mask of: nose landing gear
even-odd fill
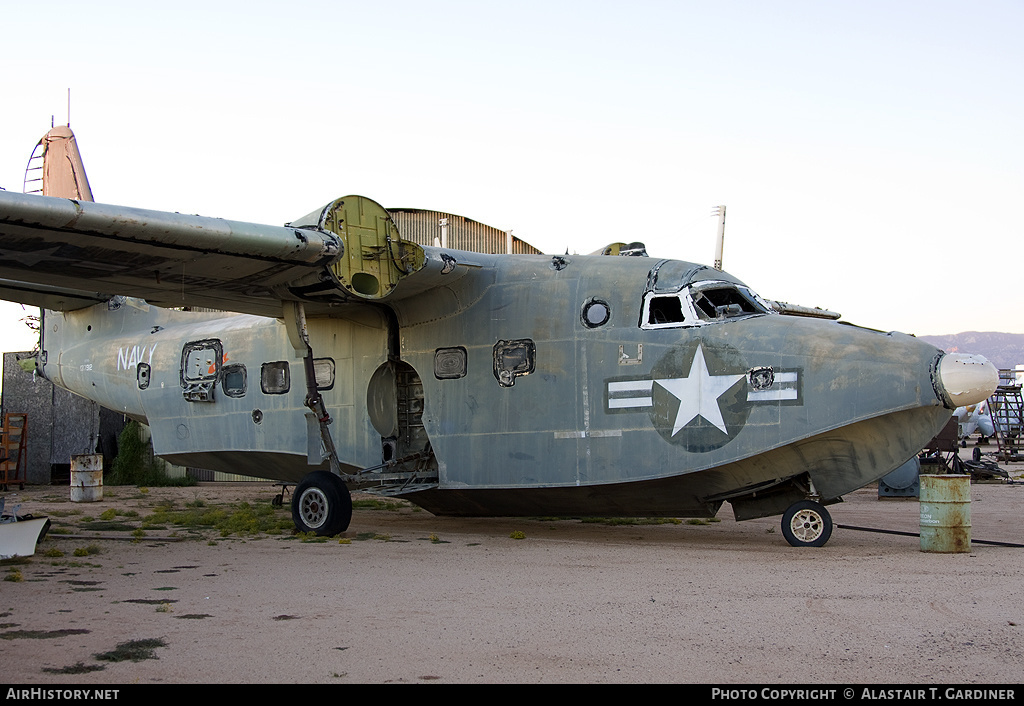
[[[833,523],[830,515],[824,506],[811,500],[805,500],[792,504],[782,516],[782,533],[789,544],[795,547],[820,547],[825,545],[832,533]]]

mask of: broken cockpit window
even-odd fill
[[[677,292],[668,293],[648,292],[645,296],[640,328],[650,329],[697,325],[707,323],[770,313],[768,306],[755,294],[745,286],[719,281],[705,281],[696,283]]]
[[[681,295],[677,294],[665,295],[652,295],[647,296],[646,304],[645,327],[656,327],[666,325],[676,325],[686,323],[688,318],[684,310]]]
[[[767,313],[767,308],[759,303],[754,295],[746,289],[733,285],[722,286],[690,287],[690,294],[698,314],[702,318],[706,320],[729,318],[750,314],[756,314]]]

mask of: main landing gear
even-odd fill
[[[297,529],[302,532],[313,532],[320,536],[332,536],[345,531],[350,524],[352,513],[351,497],[347,487],[337,475],[327,471],[315,471],[308,474],[297,486],[292,496],[292,517]]]
[[[782,531],[786,540],[794,547],[820,547],[825,545],[832,533],[833,523],[830,515],[824,506],[811,500],[804,500],[795,503],[787,509],[782,518]]]

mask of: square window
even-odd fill
[[[227,396],[236,398],[245,396],[247,383],[246,374],[246,367],[242,364],[229,364],[222,367],[222,389]]]
[[[264,363],[261,368],[261,389],[266,394],[284,394],[290,391],[290,367],[288,361],[278,361],[274,362]]]
[[[329,390],[333,388],[335,381],[335,363],[333,359],[329,358],[320,358],[313,361],[314,367],[314,374],[317,387],[318,390]]]
[[[457,379],[467,375],[468,365],[467,350],[462,347],[453,347],[451,348],[440,348],[435,351],[434,368],[434,374],[437,379]]]

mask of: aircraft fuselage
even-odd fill
[[[629,257],[509,256],[454,252],[459,264],[484,270],[489,276],[453,277],[424,300],[414,296],[385,304],[353,304],[307,321],[320,393],[333,420],[329,428],[345,473],[392,463],[381,472],[419,469],[428,481],[406,489],[409,499],[437,513],[486,515],[563,514],[710,516],[728,499],[740,518],[779,513],[809,489],[829,503],[893,470],[918,452],[951,417],[936,378],[941,351],[904,334],[879,332],[824,320],[777,315],[735,278],[717,270],[682,262]],[[45,375],[59,385],[151,425],[155,452],[176,463],[295,482],[326,463],[316,421],[304,404],[303,352],[290,343],[284,320],[247,315],[159,309],[139,300],[118,298],[113,303],[65,313],[47,312],[44,327]],[[363,475],[358,485],[389,485],[371,472]],[[425,247],[429,259],[442,251]]]

